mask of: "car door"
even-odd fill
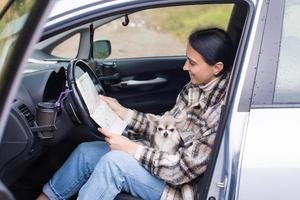
[[[138,110],[144,112],[150,112],[160,114],[168,110],[170,110],[175,103],[176,98],[183,86],[189,82],[189,78],[187,73],[182,72],[182,67],[185,61],[184,57],[174,59],[162,58],[142,59],[120,60],[109,60],[116,66],[119,77],[117,80],[111,81],[102,81],[107,95],[116,98],[120,103],[126,107]],[[98,79],[103,79],[103,77]]]
[[[0,75],[1,79],[0,88],[0,140],[1,140],[6,122],[9,113],[10,105],[20,82],[22,70],[24,66],[24,62],[33,43],[37,40],[38,34],[41,29],[39,27],[44,20],[47,13],[52,4],[50,0],[42,1],[33,1],[29,0],[17,1],[11,0],[13,1],[1,1],[0,6]],[[9,200],[13,199],[13,197],[0,180],[0,200]],[[32,27],[29,29],[24,27]]]
[[[236,92],[232,92],[232,106],[228,113],[228,117],[224,123],[225,130],[209,190],[209,197],[213,199],[299,199],[298,185],[299,181],[299,134],[298,120],[300,115],[299,101],[299,68],[297,64],[299,60],[299,33],[298,29],[300,0],[292,0],[268,0],[258,2],[253,11],[254,16],[249,37],[248,44],[245,49],[245,55],[239,78],[236,84]]]
[[[298,27],[300,22],[299,18],[300,0],[288,0],[284,1],[271,1],[265,27],[261,50],[253,93],[247,130],[245,138],[241,164],[240,181],[238,199],[300,199],[299,189],[300,163],[299,133],[300,101],[300,84],[299,80],[300,72],[298,65],[299,61],[300,35]]]

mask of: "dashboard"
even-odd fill
[[[62,99],[62,103],[56,114],[54,128],[47,132],[51,132],[52,137],[47,138],[43,138],[43,131],[37,123],[37,113],[36,108],[39,102],[45,102],[54,103],[63,91],[65,91],[67,87],[66,82],[66,67],[68,63],[60,63],[54,65],[50,68],[24,74],[22,81],[15,98],[11,105],[11,108],[9,116],[4,132],[3,138],[0,147],[0,177],[3,182],[8,185],[12,183],[23,173],[25,169],[39,157],[47,146],[56,144],[64,139],[70,131],[76,125],[68,113],[68,97],[66,96]]]

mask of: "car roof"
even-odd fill
[[[70,0],[58,0],[55,4],[51,12],[50,13],[49,18],[57,17],[58,15],[62,15],[68,13],[73,10],[74,11],[86,6],[96,3],[94,2],[99,2],[104,0],[84,0],[86,1],[78,0],[72,0],[72,3],[70,3]]]
[[[66,27],[71,24],[77,23],[97,14],[100,10],[116,6],[119,4],[124,4],[138,2],[143,2],[143,0],[58,0],[53,7],[52,11],[51,11],[46,24],[44,26],[44,30],[43,35],[47,34],[60,29]]]
[[[45,26],[46,27],[53,24],[54,23],[58,23],[62,21],[64,21],[69,18],[73,18],[75,16],[78,18],[86,13],[93,11],[91,10],[96,10],[100,8],[106,7],[122,3],[137,1],[138,0],[86,0],[58,0],[55,4],[48,18],[48,21]]]
[[[42,35],[42,40],[45,39],[54,32],[69,28],[73,24],[77,24],[91,17],[96,15],[103,10],[108,9],[108,10],[115,7],[120,4],[126,5],[130,5],[137,4],[144,2],[156,2],[160,1],[164,2],[164,0],[105,0],[57,0],[48,18],[48,20],[44,27],[44,31]],[[256,4],[258,0],[246,0]]]

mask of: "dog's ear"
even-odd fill
[[[146,115],[148,120],[153,123],[158,124],[158,123],[160,116],[157,116],[152,114],[148,114]]]

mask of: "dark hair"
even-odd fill
[[[210,65],[214,65],[218,62],[222,62],[224,66],[223,70],[217,75],[224,74],[231,71],[235,54],[235,50],[232,41],[229,36],[224,30],[217,28],[209,28],[211,29],[198,30],[194,31],[189,37],[189,42],[192,48],[198,52],[203,58],[206,63]]]

